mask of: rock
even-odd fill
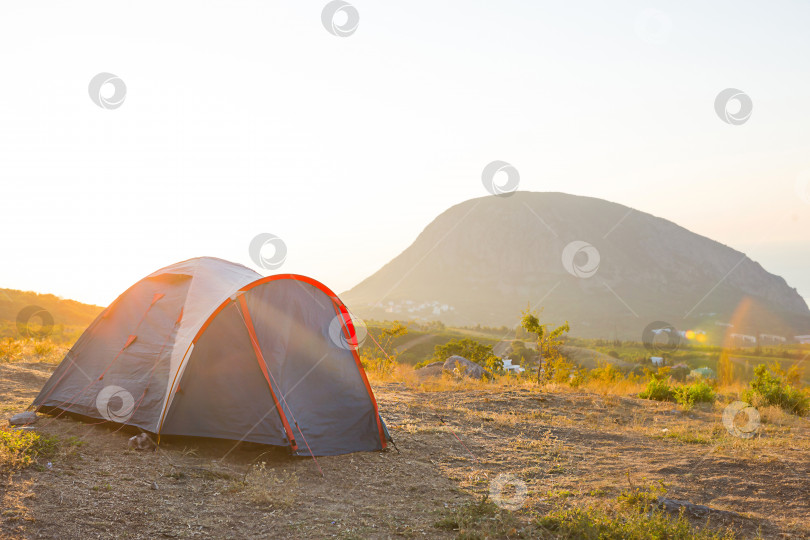
[[[21,426],[30,425],[35,423],[39,420],[39,416],[33,411],[28,411],[13,416],[9,419],[9,423],[14,426]]]
[[[444,362],[439,361],[427,365],[415,370],[415,373],[419,379],[423,379],[435,377],[441,377],[443,373],[443,368]]]
[[[443,366],[445,362],[443,361],[438,361],[426,365],[419,369],[424,369],[439,366]]]
[[[693,518],[704,519],[711,515],[718,517],[729,518],[738,518],[742,516],[734,512],[716,509],[704,505],[700,505],[688,502],[662,497],[658,497],[658,507],[672,514],[679,514],[682,507],[686,515]]]
[[[477,379],[481,379],[487,377],[491,377],[491,374],[481,366],[462,357],[458,356],[452,356],[443,363],[443,371],[448,372],[460,377],[462,376]]]
[[[155,448],[155,444],[151,439],[146,433],[141,433],[141,434],[131,437],[128,442],[128,447],[135,450],[139,451],[152,450]]]

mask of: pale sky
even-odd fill
[[[344,38],[330,34],[320,20],[326,1],[262,2],[6,2],[0,10],[0,181],[2,185],[0,287],[39,291],[105,305],[139,279],[164,265],[208,254],[255,267],[247,253],[251,239],[262,232],[278,235],[287,244],[288,258],[278,271],[309,274],[339,292],[349,289],[405,249],[433,218],[450,206],[486,194],[480,172],[489,161],[504,160],[520,171],[520,190],[565,192],[608,199],[657,215],[745,252],[810,299],[810,3],[804,1],[648,2],[388,2],[352,1],[360,17],[356,32]],[[714,111],[715,96],[727,87],[740,89],[752,99],[754,113],[743,125],[727,125]],[[91,101],[87,85],[101,71],[117,75],[127,87],[121,107],[107,111]]]

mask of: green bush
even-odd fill
[[[675,394],[673,389],[669,383],[667,378],[655,374],[651,374],[646,389],[639,394],[639,398],[663,401],[674,401],[675,397]]]
[[[0,471],[26,467],[32,464],[37,457],[44,456],[49,456],[55,453],[58,448],[58,439],[42,435],[32,431],[18,430],[11,430],[3,428],[0,432]]]
[[[710,403],[714,402],[716,396],[713,389],[707,382],[700,380],[688,385],[670,385],[669,378],[661,374],[651,374],[646,389],[639,394],[639,398],[663,401],[674,401],[687,408],[691,408],[696,403],[706,402]]]
[[[702,379],[689,385],[673,387],[674,398],[677,402],[685,407],[690,408],[696,403],[713,403],[715,400],[715,394],[713,388]]]
[[[754,369],[755,378],[751,381],[749,389],[743,392],[742,399],[759,406],[768,405],[778,406],[788,412],[802,416],[807,414],[810,410],[810,397],[806,392],[793,387],[784,381],[784,372],[777,366],[768,366],[761,364]]]

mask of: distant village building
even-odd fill
[[[509,373],[513,373],[518,374],[526,370],[521,366],[512,364],[512,360],[509,358],[502,358],[503,365],[503,369]]]
[[[776,335],[766,334],[760,334],[759,337],[761,342],[768,342],[766,341],[783,343],[787,341],[786,337]]]
[[[653,365],[658,366],[663,366],[664,364],[664,358],[662,357],[654,356],[650,358],[650,359]]]
[[[733,328],[734,326],[733,324],[717,321],[715,321],[714,325],[718,326],[730,328]]]
[[[802,335],[800,336],[795,336],[794,338],[798,343],[803,344],[810,344],[810,335]]]
[[[756,344],[757,340],[756,336],[741,334],[737,333],[733,333],[729,336],[733,339],[740,341],[744,343],[749,343]]]

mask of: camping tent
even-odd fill
[[[214,258],[197,258],[161,269],[133,285],[100,314],[73,346],[33,403],[40,409],[56,409],[137,427],[155,434],[211,437],[286,446],[296,455],[330,455],[385,448],[388,433],[378,413],[377,404],[357,354],[356,332],[345,306],[330,289],[312,278],[284,273],[264,278],[246,267]]]

